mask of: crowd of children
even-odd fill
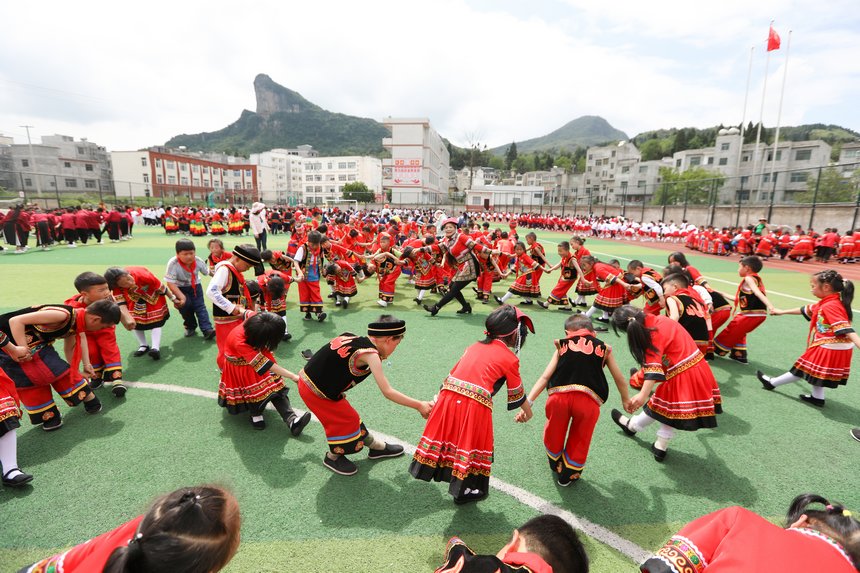
[[[824,407],[824,390],[847,383],[852,349],[860,340],[851,326],[852,283],[832,269],[818,273],[811,279],[811,292],[820,302],[790,312],[775,309],[760,275],[764,260],[781,247],[778,239],[765,254],[768,230],[752,228],[739,261],[739,285],[733,296],[713,289],[680,251],[669,255],[666,269],[653,269],[634,259],[623,269],[617,260],[603,262],[589,252],[581,235],[558,244],[559,263],[551,265],[534,231],[518,237],[518,224],[537,228],[541,221],[511,217],[507,229],[491,229],[493,219],[465,223],[440,213],[372,218],[353,212],[310,212],[280,213],[279,224],[290,232],[284,251],[243,244],[228,252],[219,238],[208,240],[208,258],[199,257],[193,239],[179,238],[162,279],[144,267],[128,266],[80,274],[74,282],[76,293],[62,304],[39,305],[0,315],[0,461],[4,486],[23,487],[34,478],[18,467],[15,437],[21,402],[32,423],[52,432],[63,424],[51,390],[72,406],[82,403],[87,413],[96,414],[102,407],[93,390],[106,383],[118,400],[127,394],[114,326],[121,323],[140,343],[133,356],[160,360],[162,331],[170,316],[169,300],[183,319],[184,336],[215,340],[219,370],[218,403],[230,414],[247,413],[254,429],[265,429],[264,409],[271,403],[294,437],[300,435],[315,414],[329,444],[322,464],[333,472],[349,477],[359,470],[349,457],[367,447],[370,460],[402,456],[403,447],[376,439],[346,397],[346,392],[371,375],[385,398],[417,411],[427,422],[408,470],[414,478],[447,482],[455,504],[473,503],[488,497],[494,448],[493,397],[506,385],[508,410],[520,409],[513,421],[524,423],[532,419],[534,402],[546,391],[544,446],[554,480],[564,487],[581,480],[601,406],[611,398],[605,370],[609,370],[622,408],[611,410],[612,420],[630,437],[657,421],[659,426],[650,451],[657,462],[665,461],[674,432],[716,428],[723,403],[719,385],[708,363],[717,355],[748,363],[747,335],[772,315],[801,314],[810,321],[809,348],[786,373],[775,377],[757,373],[767,391],[793,381],[806,380],[813,389],[802,401]],[[296,374],[278,364],[273,351],[289,337],[287,292],[297,281],[298,310],[305,320],[326,321],[325,296],[320,287],[325,280],[338,313],[346,311],[360,284],[376,275],[379,305],[384,308],[396,300],[404,275],[417,292],[414,301],[433,316],[456,298],[462,315],[473,312],[465,288],[473,282],[477,303],[499,303],[485,321],[485,338],[468,347],[431,400],[414,399],[393,388],[381,366],[405,338],[406,322],[386,314],[367,326],[366,335],[344,332],[305,357],[307,362]],[[520,354],[535,325],[522,310],[507,303],[514,295],[545,310],[558,307],[569,312],[547,368],[529,391],[520,377]],[[599,337],[591,318],[622,333],[637,365],[628,381],[620,371],[614,349]],[[547,554],[535,569],[518,569],[514,549],[529,546],[529,535],[520,531],[496,560],[513,570],[546,571]],[[460,540],[454,540],[446,557],[449,565],[478,559]],[[128,543],[101,555],[112,562],[136,558],[139,548]],[[548,297],[541,295],[540,276],[558,271],[560,276]],[[298,417],[287,396],[293,383],[308,412]],[[495,284],[516,275],[504,295],[493,294]],[[161,223],[169,233],[176,213],[167,208]],[[689,229],[678,228],[677,238],[692,248]],[[61,338],[65,347],[65,360],[52,347]],[[238,211],[227,216],[227,233],[233,223],[241,218]],[[569,229],[567,221],[543,221],[545,225]],[[434,304],[425,303],[428,294],[440,295]],[[831,245],[818,252],[826,262]],[[209,232],[218,220],[203,220]],[[641,295],[644,307],[629,304]],[[181,496],[180,505],[198,502]],[[128,528],[141,531],[141,519]],[[191,218],[187,233],[195,234]]]
[[[102,205],[94,208],[72,207],[44,211],[37,205],[27,206],[17,205],[0,216],[0,224],[6,244],[14,247],[15,254],[22,254],[28,251],[31,232],[35,236],[36,246],[43,251],[65,244],[70,248],[85,245],[92,239],[94,244],[104,244],[103,235],[107,234],[111,243],[131,239],[136,213],[131,207],[118,206],[111,208]]]

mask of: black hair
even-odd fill
[[[749,267],[754,273],[758,273],[763,267],[763,263],[761,259],[757,256],[753,255],[748,256],[744,257],[739,261],[741,265]]]
[[[639,365],[644,365],[646,351],[655,349],[652,342],[651,334],[655,329],[645,327],[645,313],[640,309],[627,304],[614,311],[610,319],[616,335],[619,330],[626,332],[629,349],[634,358]]]
[[[121,312],[119,307],[114,301],[106,299],[101,300],[90,303],[86,308],[86,313],[98,316],[103,324],[114,325],[118,324],[120,322]]]
[[[682,273],[670,273],[665,275],[661,282],[661,285],[665,285],[667,283],[672,283],[681,288],[687,288],[692,284],[689,276]]]
[[[586,329],[594,333],[594,328],[590,318],[582,314],[573,314],[567,318],[564,324],[564,329],[567,331],[575,331],[577,330]]]
[[[322,235],[317,229],[308,233],[307,242],[313,244],[320,244],[322,241]]]
[[[196,251],[196,247],[194,243],[189,239],[178,239],[175,244],[175,252],[178,253],[182,251]]]
[[[548,514],[538,516],[529,520],[517,529],[520,535],[524,538],[526,546],[529,551],[540,556],[552,569],[556,573],[587,573],[589,569],[589,562],[587,554],[573,527],[563,519],[555,515]]]
[[[854,295],[854,289],[853,282],[843,278],[841,274],[834,270],[830,269],[816,273],[813,277],[821,284],[829,284],[832,290],[840,295],[841,302],[847,314],[849,321],[853,319],[853,312],[851,306]]]
[[[500,236],[503,239],[508,239],[509,235],[507,231],[501,231]]]
[[[349,232],[349,236],[352,238],[355,238],[359,236],[359,232],[355,229],[351,229]]]
[[[526,234],[526,238],[532,238],[536,240],[537,238],[535,233],[534,232],[530,232]]]
[[[593,265],[597,262],[596,258],[590,255],[584,255],[586,256],[582,256],[579,260],[580,265],[584,263],[586,264]]]
[[[271,260],[273,256],[273,252],[270,250],[266,249],[261,252],[260,257],[261,255],[261,260],[267,262]]]
[[[262,290],[257,280],[252,279],[246,281],[246,286],[250,295],[252,299],[258,303],[262,304]]]
[[[117,282],[120,278],[129,274],[126,270],[118,267],[110,267],[105,271],[104,276],[107,281],[109,287],[112,291],[117,288]]]
[[[627,270],[632,270],[642,268],[644,268],[644,263],[640,260],[634,259],[629,262],[627,266]]]
[[[268,350],[272,352],[276,350],[286,331],[286,325],[283,318],[275,314],[267,312],[261,312],[244,321],[243,325],[246,341],[248,345],[257,350]]]
[[[581,245],[585,245],[586,239],[580,236],[574,236],[570,238],[570,242],[575,242]]]
[[[325,236],[327,232],[328,229],[327,224],[323,223],[318,226],[316,230],[321,235]]]
[[[217,238],[213,238],[209,240],[207,244],[207,248],[210,248],[212,244],[216,244],[220,246],[223,251],[224,247],[224,244],[222,240]]]
[[[786,516],[786,529],[804,515],[808,518],[807,526],[818,531],[831,538],[841,545],[852,561],[856,569],[860,570],[860,522],[851,516],[840,503],[832,503],[820,495],[808,493],[796,496],[790,506]],[[820,504],[824,506],[823,510],[807,509],[810,504]]]
[[[570,245],[568,241],[562,241],[557,245],[567,251],[571,250],[570,249]]]
[[[329,263],[325,268],[325,274],[328,275],[334,275],[337,273],[337,269],[338,265],[334,263]]]
[[[435,242],[435,237],[433,236],[427,236],[424,241],[425,245],[429,246],[434,244]]]
[[[235,555],[240,541],[240,516],[238,504],[232,494],[220,487],[208,485],[182,488],[155,500],[143,519],[134,538],[126,545],[121,546],[113,551],[103,569],[103,573],[154,573],[164,571],[175,573],[204,573],[220,571]]]
[[[668,259],[669,264],[675,263],[679,265],[683,268],[689,267],[689,263],[686,257],[682,252],[677,251],[669,254]]]
[[[517,241],[515,245],[515,249],[518,248],[518,247],[524,249],[522,250],[526,250],[527,247],[526,246],[522,241]]]
[[[93,286],[107,284],[105,277],[96,273],[90,271],[79,274],[74,280],[74,286],[77,291],[81,292]]]
[[[270,275],[268,280],[267,287],[270,296],[273,300],[282,298],[286,290],[286,284],[283,278],[278,275]]]
[[[517,337],[519,332],[519,348],[523,348],[528,332],[528,328],[524,321],[518,321],[517,316],[516,309],[512,306],[506,304],[498,307],[490,313],[485,321],[485,330],[486,338],[480,342],[484,344],[489,344],[494,340],[498,339],[510,347],[516,347],[517,343]]]

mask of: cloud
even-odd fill
[[[95,141],[112,149],[131,149],[163,143],[175,134],[217,130],[236,120],[242,109],[254,109],[253,77],[262,72],[328,110],[381,120],[387,116],[427,116],[443,136],[463,145],[467,134],[479,134],[481,142],[493,146],[542,135],[581,115],[600,115],[630,134],[662,127],[700,126],[740,122],[750,45],[758,45],[747,119],[757,119],[767,24],[774,17],[785,42],[789,25],[795,29],[782,122],[833,122],[856,128],[860,125],[852,100],[860,85],[860,64],[848,58],[860,40],[851,3],[841,0],[827,11],[782,0],[728,1],[709,6],[706,14],[687,2],[647,3],[619,0],[610,8],[584,0],[536,0],[527,5],[460,0],[290,3],[260,2],[241,7],[219,0],[206,3],[154,1],[144,5],[98,3],[85,12],[74,4],[57,2],[15,3],[4,7],[4,16],[17,23],[0,37],[0,131],[18,133],[17,125],[34,124],[36,134],[61,132]],[[773,124],[782,66],[781,51],[773,56],[769,78],[766,123]]]

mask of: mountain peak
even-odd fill
[[[299,94],[275,82],[267,74],[258,74],[254,80],[254,86],[256,98],[256,113],[268,119],[272,114],[281,112],[286,113],[299,113],[313,109],[318,110],[322,109],[308,101]]]
[[[518,152],[522,153],[538,151],[547,151],[574,150],[578,147],[587,147],[601,144],[611,141],[628,140],[627,134],[614,128],[609,122],[600,116],[586,115],[575,119],[546,135],[531,139],[516,142]],[[493,153],[499,155],[503,154],[508,145],[492,149]]]

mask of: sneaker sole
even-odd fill
[[[374,460],[390,458],[399,457],[404,455],[405,451],[399,451],[401,452],[387,454],[375,455],[368,454],[368,459]]]
[[[328,469],[334,473],[345,476],[350,476],[355,475],[358,471],[357,467],[354,471],[350,472],[346,472],[336,469],[328,464],[324,463],[323,465]]]
[[[42,425],[42,429],[47,432],[54,431],[59,429],[64,425],[61,421],[60,423],[55,426],[47,427],[43,425],[45,424]]]

